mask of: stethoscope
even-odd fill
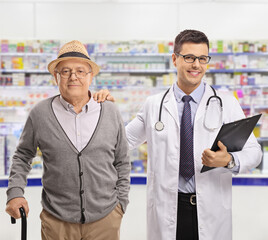
[[[206,104],[206,112],[204,120],[204,123],[205,127],[209,129],[209,130],[213,130],[217,128],[221,125],[222,125],[222,113],[223,109],[222,100],[216,93],[215,89],[211,86],[210,86],[213,91],[214,95],[209,97]],[[214,98],[218,100],[220,108],[220,115],[221,113],[219,124],[211,128],[212,127],[207,126],[206,122],[207,110],[209,106],[210,101],[213,97]],[[155,124],[155,129],[158,131],[162,131],[164,128],[164,124],[161,120],[162,111],[163,103],[164,100],[166,96],[170,89],[170,87],[165,93],[163,96],[160,104],[159,115],[158,121]]]

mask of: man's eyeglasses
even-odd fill
[[[199,57],[196,56],[191,54],[184,55],[177,53],[175,53],[176,56],[180,56],[183,57],[185,62],[188,63],[194,63],[197,58],[201,64],[205,64],[209,63],[209,62],[211,58],[212,57],[203,55]]]
[[[70,78],[72,74],[76,74],[74,75],[79,79],[84,79],[82,78],[86,77],[87,74],[91,73],[91,70],[90,72],[86,72],[82,70],[77,70],[76,72],[72,72],[71,69],[64,69],[59,72],[56,73],[59,73],[62,78],[68,78],[68,79]]]

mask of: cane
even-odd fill
[[[19,208],[19,209],[21,216],[21,221],[22,225],[21,230],[21,238],[22,240],[26,240],[27,238],[27,221],[26,214],[24,208],[20,207],[22,208]],[[11,218],[11,223],[14,224],[16,223],[16,219],[12,217]]]

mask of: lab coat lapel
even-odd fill
[[[176,101],[173,90],[173,86],[171,86],[169,91],[164,100],[163,104],[163,108],[165,108],[170,115],[171,115],[178,126],[179,129],[180,127],[180,125],[178,115],[178,110],[177,106]],[[162,112],[162,114],[166,114],[164,113]]]

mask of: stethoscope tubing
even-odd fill
[[[162,98],[161,101],[159,111],[159,116],[158,120],[155,124],[155,129],[158,131],[162,131],[164,129],[164,125],[162,121],[161,122],[162,110],[164,100],[170,89],[170,87],[165,93]],[[214,95],[209,97],[209,98],[206,104],[206,108],[208,107],[209,103],[212,98],[217,98],[219,100],[221,109],[222,111],[222,100],[217,94],[215,90],[212,86],[210,86],[213,91]]]

